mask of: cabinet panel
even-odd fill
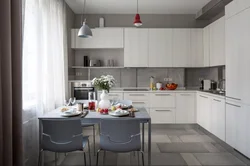
[[[209,25],[203,29],[203,52],[204,56],[203,54],[204,58],[203,56],[204,60],[203,58],[204,62],[204,67],[209,67],[210,65],[210,27]]]
[[[242,26],[240,24],[240,17],[241,16],[237,15],[227,20],[226,21],[226,25],[225,30],[226,28],[226,34],[225,38],[226,38],[225,44],[226,58],[226,96],[234,98],[241,99],[241,86],[239,86],[238,81],[241,80],[241,73],[240,69],[241,63],[241,56],[239,48],[240,48],[241,38],[242,38],[240,30]]]
[[[173,34],[172,29],[149,29],[149,67],[172,67],[172,42]]]
[[[153,94],[154,93],[150,94],[150,104],[151,108],[174,108],[175,106],[175,93],[155,93]]]
[[[156,109],[150,109],[150,113],[151,119],[152,124],[166,124],[171,123],[171,124],[175,123],[175,110],[171,108],[158,108]]]
[[[100,28],[98,29],[91,29],[92,31],[93,37],[91,38],[81,38],[77,36],[78,34],[78,30],[74,30],[75,34],[74,36],[75,40],[75,48],[84,48],[88,49],[95,48],[123,48],[123,28]]]
[[[199,94],[198,97],[199,106],[198,115],[199,121],[198,119],[198,124],[200,125],[208,131],[211,131],[211,99],[207,96],[203,94]]]
[[[111,92],[109,94],[109,100],[123,100],[123,93]],[[100,96],[101,92],[98,92],[98,94],[97,99],[100,100]]]
[[[211,115],[211,133],[212,133],[219,138],[224,141],[225,141],[225,115],[226,117],[225,110],[225,101],[224,99],[216,98],[212,98]]]
[[[203,29],[191,29],[191,67],[202,67],[204,66],[204,62],[203,47]]]
[[[181,94],[176,94],[176,123],[196,123],[196,116],[195,99],[195,94],[191,93],[179,93]]]
[[[124,56],[124,66],[127,67],[148,67],[148,29],[132,29],[127,28],[129,29],[125,29],[125,37]]]
[[[173,67],[189,67],[191,66],[190,62],[191,48],[191,43],[190,45],[191,39],[191,30],[189,29],[174,29],[173,32]]]
[[[225,28],[225,18],[223,17],[221,18],[210,25],[210,66],[218,66],[225,65]]]
[[[226,19],[227,19],[246,9],[250,7],[250,1],[248,0],[233,0],[232,2],[225,7],[225,13]]]

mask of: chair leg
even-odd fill
[[[87,153],[83,152],[84,156],[84,165],[87,166],[86,161],[86,154]]]
[[[103,165],[105,165],[106,157],[106,151],[104,151],[103,160]]]
[[[41,163],[42,159],[41,161],[43,150],[41,150],[39,151],[38,162],[38,166],[41,166]]]
[[[139,151],[137,151],[137,154],[138,166],[140,166],[140,158]]]
[[[55,151],[55,166],[57,166],[57,153]]]
[[[93,151],[95,156],[95,143],[96,145],[95,140],[95,125],[93,125],[93,142],[94,146],[93,144],[94,149]]]
[[[91,166],[91,157],[90,144],[88,139],[88,146],[89,158],[89,162],[90,166]]]
[[[142,159],[142,165],[144,166],[144,153],[145,152],[141,151]]]
[[[101,151],[100,148],[97,152],[96,162],[96,166],[98,166],[98,162],[99,152]]]

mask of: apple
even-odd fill
[[[104,109],[100,109],[99,113],[100,112],[102,115],[104,113]]]
[[[107,114],[108,114],[109,109],[108,111],[108,109],[104,109],[104,113]]]
[[[115,111],[116,109],[115,105],[114,107],[113,105],[111,108],[112,111]]]

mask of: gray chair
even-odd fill
[[[104,152],[104,162],[105,160],[105,155],[106,151],[109,151],[117,153],[122,153],[133,152],[137,151],[138,153],[138,164],[139,162],[139,152],[141,152],[142,158],[142,163],[144,166],[144,154],[142,150],[141,149],[141,142],[140,125],[140,121],[136,119],[102,119],[100,125],[100,148],[97,153],[96,164],[98,166],[98,159],[99,153],[102,149]]]
[[[93,129],[93,149],[94,155],[96,151],[95,150],[95,143],[96,145],[95,140],[95,133],[96,135],[95,130],[95,123],[90,123],[82,122],[82,124],[81,124],[83,128],[88,127],[92,127]]]
[[[82,131],[81,120],[79,119],[72,119],[68,118],[70,119],[43,119],[40,121],[42,134],[40,139],[40,148],[38,165],[40,166],[41,162],[41,157],[44,151],[48,151],[55,152],[55,165],[57,165],[57,153],[66,153],[76,151],[83,151],[85,163],[86,166],[86,155],[84,149],[87,144],[88,144],[89,156],[89,164],[91,165],[90,147],[89,143],[88,136],[84,136],[82,135]]]

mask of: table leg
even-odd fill
[[[148,124],[148,166],[151,166],[151,119],[149,119]]]
[[[145,137],[144,130],[144,123],[142,123],[142,150],[144,153],[144,143],[145,145],[144,138]]]

